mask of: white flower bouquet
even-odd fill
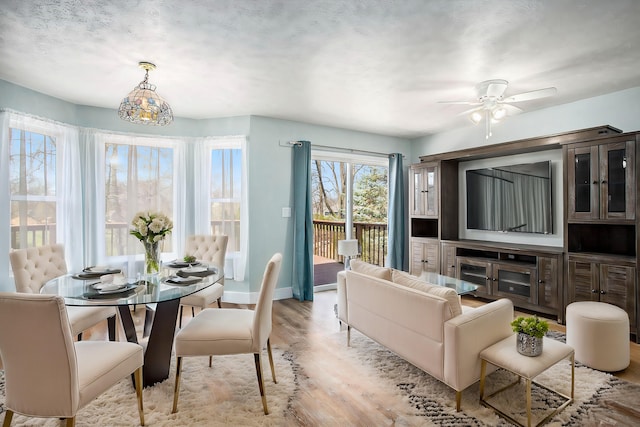
[[[172,231],[173,225],[172,221],[167,216],[162,213],[156,212],[139,212],[134,217],[131,223],[132,227],[129,233],[143,242],[155,243],[161,241]]]
[[[134,217],[131,224],[132,228],[129,232],[143,243],[145,250],[145,273],[149,275],[154,275],[160,272],[160,259],[159,242],[163,240],[172,231],[173,225],[172,221],[163,213],[155,212],[139,212]]]

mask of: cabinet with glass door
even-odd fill
[[[410,169],[410,186],[411,190],[410,199],[410,215],[424,217],[437,218],[439,213],[438,204],[438,168],[437,163],[426,163],[422,164],[412,165]]]
[[[635,139],[627,136],[610,138],[606,141],[591,145],[585,145],[577,144],[568,148],[567,152],[568,204],[568,220],[633,220],[635,216]]]

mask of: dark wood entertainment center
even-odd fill
[[[640,161],[636,155],[640,150],[640,132],[623,133],[609,125],[559,134],[420,157],[421,163],[410,165],[409,180],[410,243],[410,273],[419,275],[424,271],[436,272],[475,283],[480,286],[476,296],[490,300],[506,297],[512,300],[516,307],[557,317],[559,322],[564,323],[566,305],[575,301],[602,301],[619,306],[629,314],[631,333],[639,343],[640,297],[638,270],[640,247],[638,236],[639,218],[636,214],[640,200],[637,194],[640,183]],[[563,247],[469,240],[459,239],[459,166],[461,162],[535,152],[562,148],[562,197]]]

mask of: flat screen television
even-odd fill
[[[552,234],[552,192],[551,161],[545,161],[533,163],[507,165],[498,167],[470,170],[466,170],[466,191],[467,229],[507,232],[518,232]]]

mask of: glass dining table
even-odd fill
[[[89,279],[81,278],[77,275],[67,274],[49,281],[41,288],[41,293],[63,296],[66,306],[113,306],[117,308],[127,341],[139,343],[130,306],[154,304],[155,308],[144,356],[143,387],[151,386],[168,378],[177,317],[181,298],[206,288],[220,281],[224,276],[222,269],[210,269],[210,274],[203,277],[156,276],[130,280],[124,280],[120,286],[103,286],[100,277]]]

